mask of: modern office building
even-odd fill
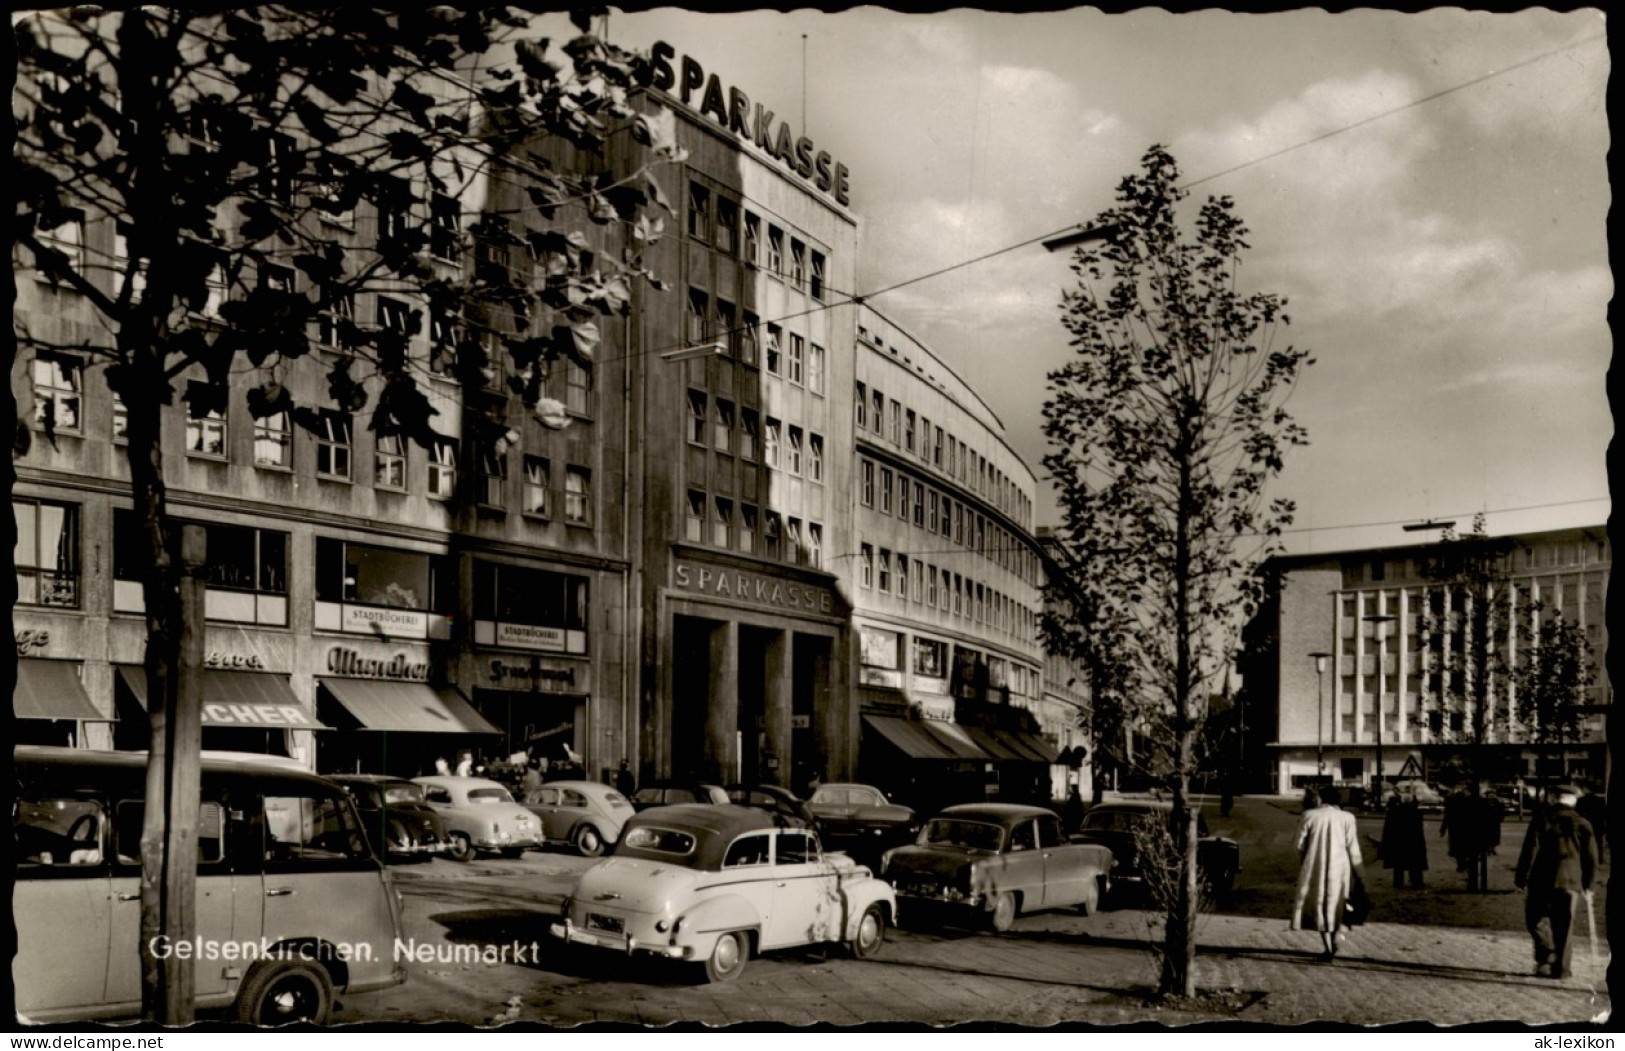
[[[1490,691],[1491,702],[1481,715],[1486,746],[1469,757],[1475,711],[1438,703],[1438,660],[1427,656],[1439,623],[1460,613],[1461,597],[1443,594],[1423,573],[1437,546],[1422,544],[1275,558],[1267,566],[1270,584],[1267,602],[1246,628],[1245,691],[1249,790],[1291,792],[1317,779],[1369,784],[1376,774],[1379,754],[1385,780],[1414,775],[1437,779],[1471,758],[1483,780],[1510,782],[1518,778],[1605,777],[1607,762],[1605,720],[1612,694],[1605,660],[1609,635],[1604,611],[1612,556],[1606,528],[1596,527],[1508,536],[1503,570],[1512,587],[1511,614],[1514,625],[1536,622],[1536,605],[1581,626],[1595,656],[1595,684],[1583,707],[1580,739],[1555,748],[1537,746],[1538,736],[1518,717],[1515,686]],[[1469,643],[1458,627],[1445,632],[1440,644],[1456,651]],[[1520,659],[1518,630],[1509,631],[1506,656],[1513,666]]]

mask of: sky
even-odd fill
[[[1069,10],[1019,14],[963,9],[919,15],[863,6],[838,13],[764,11],[710,14],[667,8],[609,15],[610,40],[643,52],[662,39],[769,108],[848,166],[860,232],[857,292],[866,293],[1091,220],[1154,142],[1173,152],[1197,205],[1208,194],[1230,195],[1251,231],[1241,287],[1286,296],[1292,324],[1276,337],[1315,354],[1287,408],[1309,431],[1310,446],[1293,450],[1271,492],[1298,504],[1286,547],[1296,553],[1412,542],[1399,524],[1485,515],[1492,534],[1604,523],[1609,512],[1605,451],[1614,431],[1604,383],[1612,351],[1606,313],[1614,289],[1607,257],[1607,41],[1600,11],[1296,11],[1264,13]],[[1061,291],[1074,283],[1066,256],[1034,245],[875,297],[871,304],[923,342],[979,392],[1006,424],[1008,440],[1042,479],[1044,378],[1071,354],[1060,318]],[[1038,525],[1060,520],[1040,481]]]

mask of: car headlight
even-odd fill
[[[656,921],[653,926],[657,933],[665,933],[670,929],[671,925],[664,917]]]

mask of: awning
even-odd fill
[[[920,724],[950,752],[954,758],[985,761],[991,757],[971,739],[964,729],[953,723],[940,720],[922,720]]]
[[[864,723],[909,757],[920,759],[952,759],[956,756],[940,744],[921,728],[925,723],[889,716],[865,715]]]
[[[1031,756],[1007,743],[996,732],[976,727],[966,727],[966,731],[975,742],[995,760],[1030,760]]]
[[[438,732],[500,734],[500,730],[487,721],[453,688],[432,686],[426,683],[327,677],[318,679],[319,684],[366,729],[402,732]]]
[[[298,700],[285,676],[263,673],[203,669],[202,725],[210,727],[329,729],[315,718]],[[149,706],[145,668],[135,666],[118,666],[118,674],[144,710]]]
[[[17,661],[17,674],[13,697],[14,716],[19,719],[74,720],[111,722],[116,720],[99,712],[91,702],[80,680],[75,662],[20,657]]]
[[[1004,731],[1003,736],[1016,746],[1029,752],[1038,760],[1050,764],[1059,763],[1059,752],[1044,736],[1027,731]]]

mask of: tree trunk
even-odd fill
[[[1192,706],[1189,574],[1191,562],[1190,533],[1193,505],[1189,429],[1183,428],[1177,454],[1179,462],[1179,505],[1176,512],[1174,566],[1175,608],[1175,773],[1171,819],[1180,860],[1178,889],[1166,922],[1160,993],[1190,998],[1196,995],[1195,975],[1197,898],[1195,816],[1189,805],[1189,783],[1194,765],[1195,729]]]

